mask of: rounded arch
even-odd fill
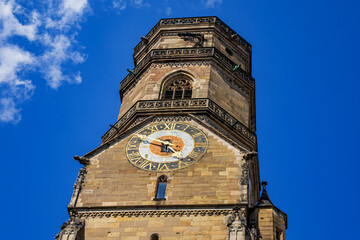
[[[159,240],[160,238],[159,234],[157,233],[155,233],[150,236],[150,240]]]
[[[194,85],[194,79],[193,75],[185,71],[181,70],[170,74],[163,79],[161,84],[161,88],[160,92],[159,99],[181,99],[192,98]]]

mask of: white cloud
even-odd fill
[[[21,24],[17,18],[15,17],[14,13],[20,13],[22,8],[12,0],[0,0],[0,21],[2,24],[2,28],[0,34],[0,39],[4,40],[9,37],[13,35],[23,36],[30,40],[34,40],[35,38],[37,28],[40,23],[38,19],[38,14],[36,11],[32,11],[29,17],[30,23],[26,25]]]
[[[0,111],[0,121],[7,122],[18,122],[21,118],[20,114],[20,110],[16,109],[15,101],[20,102],[27,99],[31,97],[35,88],[35,87],[30,80],[25,80],[20,78],[19,74],[24,68],[31,67],[34,63],[34,57],[30,53],[23,50],[16,46],[12,45],[0,47],[0,89],[2,90],[1,94]]]
[[[205,7],[210,8],[214,8],[215,6],[215,4],[222,4],[222,0],[202,0],[203,4],[204,2]]]
[[[70,63],[75,64],[82,63],[85,59],[84,55],[77,49],[78,45],[75,38],[81,21],[86,11],[89,7],[87,0],[55,0],[47,2],[46,10],[38,11],[24,8],[13,0],[0,0],[0,113],[0,122],[17,122],[21,120],[20,110],[17,106],[25,100],[31,97],[35,89],[32,81],[24,78],[28,70],[37,70],[41,72],[51,88],[57,89],[63,82],[76,83],[81,83],[82,79],[80,73],[81,72],[73,73],[65,71],[64,64]],[[13,39],[19,36],[24,37],[31,43],[36,42],[36,49],[31,52],[21,47],[14,45]]]
[[[89,0],[49,0],[41,1],[42,5],[35,10],[35,5],[32,1],[6,0],[0,0],[0,122],[18,122],[21,118],[19,104],[31,97],[35,89],[33,81],[25,76],[30,71],[36,71],[41,73],[49,86],[54,89],[59,88],[64,82],[78,84],[82,82],[81,72],[73,72],[69,70],[69,64],[78,64],[85,61],[85,57],[76,39],[81,23],[91,9],[89,5]],[[129,5],[138,8],[151,6],[144,0],[105,0],[116,10],[123,10]],[[15,44],[18,37],[25,38],[28,42],[20,46]],[[216,2],[221,2],[221,0],[207,0],[208,4]],[[169,6],[165,12],[169,16],[172,10]]]
[[[63,0],[63,7],[65,11],[68,10],[70,10],[74,12],[79,13],[83,11],[83,10],[87,5],[87,0]]]
[[[150,4],[148,3],[144,3],[143,0],[131,0],[131,2],[134,6],[139,8],[142,7],[150,7]]]
[[[52,88],[56,89],[65,81],[72,83],[79,83],[79,81],[72,77],[63,74],[62,68],[62,64],[68,61],[71,61],[76,64],[81,63],[86,59],[77,51],[73,51],[71,47],[74,40],[64,35],[57,35],[53,37],[47,34],[45,34],[43,38],[44,45],[48,46],[48,50],[41,56],[41,61],[42,65],[41,69],[44,74],[48,84]]]
[[[113,0],[112,2],[113,8],[117,9],[118,10],[123,10],[125,9],[127,5],[125,0]]]
[[[165,14],[168,16],[171,15],[172,11],[172,8],[171,7],[167,7],[165,10]]]
[[[11,122],[16,123],[20,121],[21,119],[20,110],[16,108],[16,105],[13,99],[11,98],[1,98],[0,101],[0,121],[3,122]]]

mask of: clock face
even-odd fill
[[[207,149],[208,143],[206,135],[198,128],[190,124],[184,123],[171,123],[159,123],[150,125],[140,130],[131,137],[126,147],[126,154],[130,163],[141,169],[149,171],[160,171],[158,172],[171,171],[181,169],[191,165],[203,157]]]

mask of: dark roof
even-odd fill
[[[263,187],[263,191],[259,200],[256,206],[269,207],[274,207],[274,206],[269,197],[266,189],[267,181],[266,183],[265,181],[261,183]]]

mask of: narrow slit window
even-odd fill
[[[167,184],[167,180],[166,176],[162,176],[158,178],[158,180],[156,192],[156,199],[165,199],[165,196]]]

